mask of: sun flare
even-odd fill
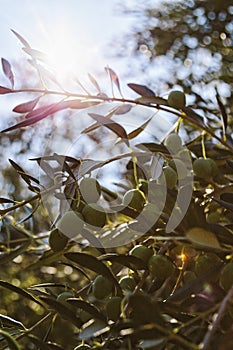
[[[68,25],[60,25],[58,24],[53,26],[53,30],[49,34],[47,38],[47,44],[44,49],[48,62],[49,68],[50,66],[55,73],[57,78],[64,80],[73,76],[77,77],[82,74],[87,73],[91,65],[91,58],[93,55],[95,48],[91,48],[86,44],[84,39],[80,40],[71,30]]]

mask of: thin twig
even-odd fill
[[[211,347],[211,343],[213,339],[214,335],[217,330],[222,319],[224,315],[228,304],[233,297],[233,285],[223,300],[218,311],[218,314],[215,320],[212,325],[212,326],[206,334],[203,341],[201,350],[209,350]]]

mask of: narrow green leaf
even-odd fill
[[[136,271],[139,269],[144,269],[145,267],[145,266],[141,259],[131,255],[122,255],[113,253],[111,254],[106,254],[101,256],[100,259],[101,260],[109,261],[113,263],[115,262],[116,263],[120,264],[129,268]]]
[[[22,323],[8,316],[0,314],[0,320],[3,326],[5,327],[9,326],[10,327],[16,327],[22,329],[24,329],[25,331],[26,328]]]
[[[91,314],[94,319],[98,319],[102,320],[106,322],[106,318],[105,317],[94,305],[82,300],[75,298],[71,298],[67,299],[67,302],[72,305],[76,306],[76,307],[85,311],[90,314]]]
[[[116,278],[109,268],[101,261],[99,260],[95,257],[89,254],[81,253],[69,252],[71,253],[65,253],[64,255],[67,259],[72,261],[83,267],[87,268],[97,273],[98,274],[102,275],[107,278],[111,281],[113,282],[117,289],[118,293],[122,294],[122,292],[118,282]]]
[[[98,336],[101,330],[104,330],[109,331],[109,327],[106,324],[106,323],[100,320],[95,320],[90,324],[88,323],[87,327],[83,328],[79,335],[80,339],[84,339],[83,340],[92,338]]]
[[[155,95],[155,94],[152,90],[147,87],[148,86],[138,84],[130,83],[126,85],[130,86],[128,87],[130,88],[137,93],[142,96],[149,97],[154,97]]]
[[[63,317],[69,319],[76,327],[80,328],[82,324],[81,320],[77,317],[76,318],[75,309],[74,311],[70,309],[68,303],[67,306],[64,304],[63,304],[55,299],[45,296],[41,296],[40,299],[44,302],[50,307],[56,311]]]
[[[115,133],[117,136],[121,138],[123,142],[125,142],[129,147],[128,137],[126,132],[124,128],[119,124],[108,118],[102,116],[98,114],[92,113],[88,113],[91,117],[102,125],[106,127]]]
[[[23,297],[28,299],[42,306],[41,302],[38,300],[33,296],[23,289],[16,286],[8,282],[1,280],[0,281],[0,286],[2,286],[2,287],[12,291],[22,296]]]
[[[128,134],[128,139],[132,139],[139,135],[142,131],[143,132],[150,122],[152,120],[153,116],[151,117],[150,117],[142,124],[137,128]]]

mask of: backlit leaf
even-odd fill
[[[119,79],[116,73],[109,67],[105,67],[106,72],[108,73],[112,84],[115,84],[117,86],[118,90],[121,95],[122,97],[122,95]]]
[[[129,145],[128,138],[127,134],[124,128],[119,124],[115,122],[108,118],[102,116],[98,114],[90,113],[88,114],[95,120],[112,131],[118,136],[122,139],[122,141]]]
[[[144,123],[134,130],[128,134],[128,139],[132,139],[139,135],[142,131],[143,132],[150,122],[152,120],[153,116],[151,117],[149,117]]]
[[[34,109],[38,102],[41,97],[41,96],[38,97],[30,101],[20,104],[15,107],[14,107],[13,111],[17,113],[26,113],[30,112]]]
[[[130,86],[128,87],[130,88],[134,91],[140,95],[144,97],[155,97],[155,93],[150,89],[147,86],[138,84],[130,83],[126,85]]]
[[[2,58],[1,60],[2,66],[3,71],[5,75],[9,80],[11,84],[12,89],[14,86],[14,75],[10,64],[6,59]]]
[[[98,83],[94,77],[89,73],[88,72],[88,76],[91,82],[99,93],[101,93],[101,89]]]
[[[193,243],[204,247],[215,248],[220,248],[220,246],[215,234],[208,230],[204,229],[201,227],[194,227],[192,228],[186,232],[186,237]]]
[[[5,94],[12,93],[14,90],[1,86],[0,87],[0,95],[3,94]]]
[[[18,33],[14,30],[12,28],[11,30],[14,34],[20,41],[24,46],[25,47],[30,47],[29,43]]]
[[[118,106],[120,107],[117,107],[114,113],[116,115],[122,115],[127,113],[131,110],[133,106],[130,104],[129,104],[123,103],[125,104]]]

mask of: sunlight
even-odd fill
[[[90,47],[83,37],[78,37],[72,30],[70,26],[66,23],[62,23],[53,23],[51,30],[47,34],[46,42],[44,46],[43,50],[48,58],[48,63],[55,73],[57,78],[63,81],[75,76],[78,77],[78,76],[88,72],[88,71],[93,64],[93,55],[94,57],[98,49],[95,47]]]

